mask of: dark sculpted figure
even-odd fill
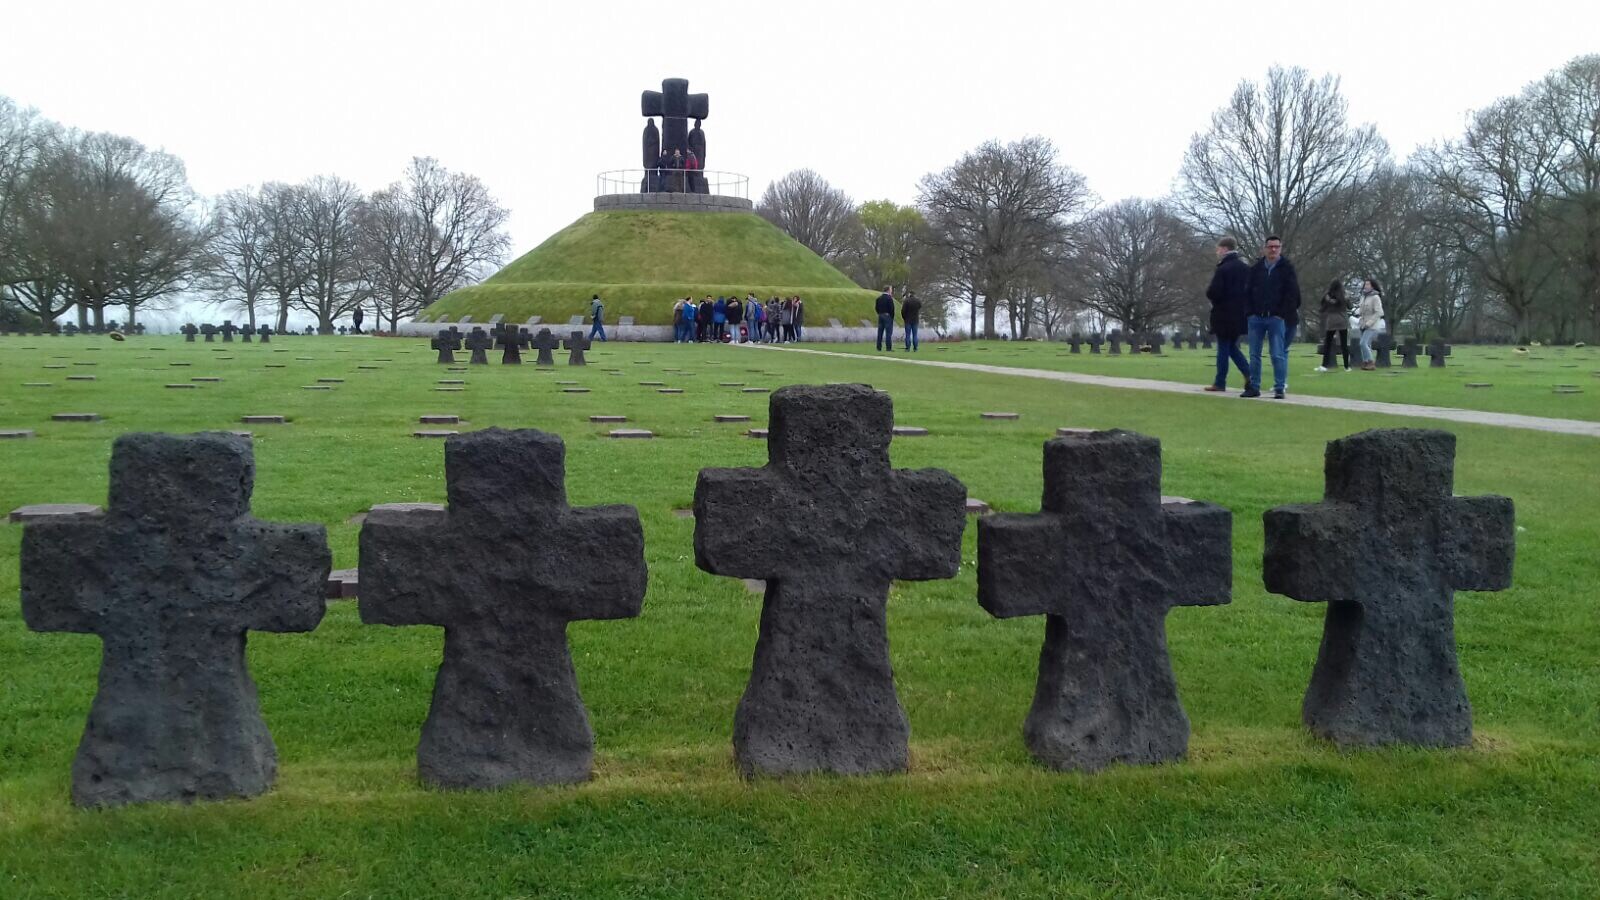
[[[648,121],[643,136],[643,165],[648,170],[657,168],[662,160],[687,156],[692,149],[703,168],[705,160],[705,138],[699,122],[708,117],[708,94],[688,94],[688,80],[679,78],[663,79],[661,91],[644,91],[641,100],[642,116],[661,117],[661,129],[658,135],[653,118]],[[647,192],[687,189],[690,193],[708,193],[704,176],[692,172],[687,180],[674,173],[648,172],[643,189]],[[687,122],[691,117],[696,122],[693,134],[688,131]]]

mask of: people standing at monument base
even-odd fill
[[[712,327],[711,340],[721,342],[726,330],[727,318],[726,299],[720,296],[713,302],[711,323]]]

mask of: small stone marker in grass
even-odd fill
[[[460,420],[458,415],[450,414],[428,414],[419,416],[419,424],[458,424]]]
[[[90,375],[71,375],[66,377],[68,381],[76,381],[83,382],[96,380],[96,376]]]
[[[70,515],[95,515],[101,513],[101,507],[93,504],[71,503],[47,503],[39,504],[25,505],[12,510],[9,515],[9,522],[14,523],[25,523],[44,520],[54,517]]]
[[[286,368],[286,364],[265,364],[265,368]]]
[[[42,367],[48,370],[63,370],[69,367],[65,364],[47,364]]]
[[[684,519],[691,519],[695,517],[692,509],[682,508],[677,508],[672,511],[675,518]]]
[[[659,387],[664,386],[665,382],[655,381],[642,381],[637,383],[641,386],[652,387]]]
[[[242,415],[240,421],[243,424],[287,424],[286,416],[280,415],[264,414]]]
[[[188,367],[191,365],[189,362],[181,361],[172,361],[174,362],[169,362],[169,366],[176,367]]]
[[[568,387],[560,389],[562,393],[577,394],[589,393],[590,389],[583,387]]]
[[[998,618],[1044,614],[1048,619],[1035,697],[1024,727],[1025,742],[1036,759],[1056,769],[1095,771],[1113,763],[1148,764],[1180,759],[1186,754],[1190,726],[1179,700],[1165,641],[1165,620],[1171,607],[1225,604],[1231,599],[1231,513],[1220,506],[1161,496],[1161,454],[1158,440],[1123,430],[1071,434],[1045,442],[1042,512],[1035,514],[996,514],[978,521],[978,598],[984,609]]]
[[[1096,433],[1095,429],[1075,427],[1058,427],[1055,435],[1063,437],[1075,435],[1091,434]]]
[[[745,386],[746,382],[719,382],[719,387],[741,387]]]
[[[1016,420],[1020,418],[1020,414],[1013,412],[980,412],[980,418],[987,420]]]
[[[306,385],[302,386],[302,389],[310,390],[329,391],[333,390],[332,385],[320,384],[315,384],[313,385]]]
[[[764,394],[772,392],[770,388],[762,387],[746,387],[741,389],[741,393],[754,394]]]
[[[344,383],[344,378],[323,377],[325,378],[318,378],[316,382],[324,384],[340,384]]]
[[[965,489],[954,477],[940,470],[894,470],[888,456],[894,408],[890,397],[862,386],[785,387],[770,398],[769,462],[764,468],[702,469],[695,489],[695,565],[713,574],[766,581],[761,627],[749,681],[736,713],[733,732],[735,760],[744,777],[822,772],[865,774],[905,770],[909,725],[895,692],[886,631],[886,600],[893,579],[929,580],[954,577],[960,565]],[[778,554],[750,553],[749,535],[762,533],[786,551]]]
[[[374,365],[358,365],[357,368],[359,370],[381,370],[382,367]]]
[[[930,433],[928,429],[922,427],[910,426],[894,426],[892,430],[893,436],[900,437],[907,437],[928,436]]]
[[[558,380],[553,383],[558,385],[569,386],[574,386],[580,384],[579,382],[570,380]]]
[[[198,385],[191,383],[169,383],[164,385],[165,388],[170,389],[197,389]]]
[[[222,377],[208,376],[198,376],[190,378],[192,382],[205,383],[219,383],[223,381]]]
[[[413,432],[413,436],[417,438],[443,438],[458,434],[460,432],[453,430],[417,430]]]
[[[652,439],[654,435],[652,431],[641,429],[614,429],[609,432],[609,437],[617,439]]]
[[[52,420],[64,422],[94,422],[101,421],[101,417],[98,413],[82,412],[68,412],[52,414]]]
[[[98,362],[88,361],[79,361],[72,364],[78,366],[96,366]]]
[[[768,439],[769,434],[769,430],[765,428],[751,428],[745,432],[748,437],[755,439],[763,440]]]
[[[295,361],[315,361],[315,358],[307,357],[295,357]]]
[[[683,394],[685,390],[677,388],[658,388],[656,392],[663,394]]]
[[[1557,386],[1553,391],[1553,393],[1566,395],[1583,393],[1582,389],[1575,386]]]
[[[256,796],[271,787],[276,773],[276,755],[246,664],[246,631],[304,632],[314,629],[325,613],[323,589],[332,562],[323,526],[262,523],[249,514],[254,468],[250,441],[229,434],[124,434],[115,441],[111,455],[109,508],[105,514],[61,517],[25,526],[21,557],[22,611],[30,630],[96,633],[104,642],[99,685],[72,768],[72,802],[84,807]]]
[[[48,388],[54,386],[49,382],[26,382],[21,386],[32,388]]]
[[[333,570],[329,573],[325,586],[324,597],[331,600],[352,599],[359,596],[359,569],[345,569]]]
[[[714,414],[713,421],[719,423],[749,422],[752,418],[748,415],[730,414]]]
[[[443,385],[461,385],[465,384],[465,381],[461,379],[441,379],[436,381],[436,384]]]
[[[588,417],[591,423],[624,423],[628,421],[628,417],[620,415],[592,415]]]
[[[494,788],[516,783],[546,784],[580,782],[592,775],[593,735],[579,691],[566,633],[571,620],[632,618],[639,614],[647,581],[643,532],[633,506],[568,507],[564,482],[564,447],[559,437],[532,430],[490,429],[447,439],[444,452],[449,509],[371,513],[360,531],[361,618],[367,624],[444,626],[444,653],[417,753],[419,775],[425,783],[448,788]],[[462,567],[447,563],[469,555],[493,559],[494,565]]]
[[[984,501],[977,498],[967,497],[965,509],[967,514],[980,516],[989,514],[992,511],[990,506]]]
[[[35,432],[30,429],[5,429],[0,431],[0,440],[12,440],[29,439],[35,437]]]
[[[1466,388],[1489,388],[1493,386],[1492,383],[1482,382],[1470,382],[1466,383]]]
[[[1456,437],[1448,431],[1380,428],[1329,442],[1325,458],[1325,501],[1266,510],[1263,575],[1267,591],[1301,601],[1328,603],[1322,643],[1302,708],[1302,720],[1317,735],[1345,747],[1402,744],[1440,747],[1469,746],[1472,738],[1471,710],[1457,660],[1453,608],[1456,590],[1500,591],[1511,585],[1516,543],[1512,500],[1497,496],[1453,496]]]
[[[436,386],[433,390],[437,392],[460,392],[464,391],[464,388],[459,386]]]

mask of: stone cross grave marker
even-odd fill
[[[526,331],[513,324],[501,324],[494,329],[495,344],[502,349],[501,365],[521,365],[521,350],[529,346],[529,339]]]
[[[270,325],[264,324],[257,329],[257,333],[260,339],[260,343],[266,343],[270,342],[270,338],[274,332]]]
[[[1120,330],[1113,330],[1109,337],[1109,355],[1121,355],[1122,351],[1121,349],[1122,335]]]
[[[199,333],[199,329],[192,323],[186,323],[180,330],[185,337],[185,342],[195,342],[195,336]]]
[[[217,331],[216,326],[206,323],[199,328],[204,338],[204,342],[210,343],[214,341]]]
[[[1513,501],[1497,496],[1453,497],[1454,434],[1435,430],[1381,428],[1329,442],[1325,459],[1325,499],[1322,503],[1276,507],[1265,512],[1264,580],[1267,590],[1301,601],[1329,603],[1322,642],[1302,708],[1302,719],[1313,732],[1341,746],[1382,745],[1467,746],[1472,738],[1471,711],[1457,661],[1453,622],[1454,593],[1458,590],[1498,591],[1510,587],[1515,549]]]
[[[1402,368],[1417,368],[1417,357],[1424,351],[1422,346],[1417,340],[1414,336],[1408,337],[1398,349],[1402,359]]]
[[[1154,355],[1162,355],[1162,347],[1165,342],[1165,336],[1160,332],[1156,332],[1148,336],[1146,340],[1150,349],[1150,353]]]
[[[462,339],[459,331],[453,325],[450,329],[441,329],[430,343],[431,348],[438,351],[437,363],[444,364],[451,364],[455,363],[454,352],[460,349]]]
[[[531,347],[537,349],[538,353],[536,360],[536,366],[555,366],[552,351],[560,347],[560,339],[555,337],[549,328],[542,328],[530,343]]]
[[[225,320],[223,324],[218,330],[222,337],[224,342],[233,342],[233,336],[240,329],[229,320]]]
[[[1446,357],[1451,355],[1451,347],[1441,338],[1437,337],[1427,345],[1426,353],[1430,359],[1430,368],[1441,368],[1446,367]]]
[[[323,587],[332,563],[323,525],[282,525],[254,520],[249,510],[254,471],[250,440],[227,433],[179,435],[129,433],[115,440],[110,466],[109,510],[105,515],[60,517],[25,527],[21,557],[22,609],[30,629],[98,634],[104,643],[99,685],[72,768],[72,801],[81,806],[255,796],[269,789],[275,777],[276,755],[246,663],[246,630],[298,632],[314,630],[324,614]]]
[[[591,340],[581,331],[571,331],[570,337],[563,341],[563,347],[569,351],[569,366],[586,366],[585,351],[591,348]]]
[[[1086,341],[1090,348],[1091,355],[1098,355],[1102,353],[1101,348],[1105,341],[1104,336],[1098,333],[1091,333]]]
[[[1024,727],[1025,743],[1036,758],[1053,768],[1095,771],[1111,763],[1146,764],[1181,759],[1187,751],[1189,724],[1178,696],[1165,639],[1165,620],[1171,607],[1226,604],[1231,600],[1231,512],[1216,505],[1161,496],[1161,453],[1158,439],[1123,431],[1074,433],[1045,442],[1044,491],[1040,514],[996,514],[980,520],[978,527],[978,599],[986,611],[999,618],[1044,614],[1047,618],[1035,697]]]
[[[242,343],[250,343],[256,332],[256,328],[248,323],[239,330]]]
[[[647,579],[642,526],[632,506],[568,507],[564,484],[564,444],[558,436],[530,429],[510,431],[494,428],[445,438],[448,509],[372,510],[360,530],[360,616],[368,624],[444,626],[444,654],[417,754],[420,777],[427,783],[448,788],[491,788],[519,782],[549,784],[584,781],[592,772],[593,735],[580,694],[565,631],[570,620],[630,618],[639,615]],[[490,563],[459,568],[441,562],[479,554]]]
[[[1070,348],[1070,354],[1081,354],[1081,346],[1084,342],[1082,337],[1077,333],[1073,332],[1068,341]]]
[[[1375,368],[1387,369],[1392,367],[1392,360],[1391,353],[1395,348],[1395,344],[1391,335],[1387,332],[1382,332],[1374,340],[1373,347],[1376,353]]]
[[[465,339],[465,347],[471,351],[470,364],[475,365],[488,365],[487,353],[494,345],[494,339],[481,328],[475,326]]]
[[[900,771],[907,766],[908,723],[895,691],[886,633],[886,598],[893,579],[947,579],[957,574],[965,515],[965,487],[943,470],[893,470],[888,453],[893,424],[892,398],[863,384],[783,387],[770,396],[769,463],[762,469],[702,469],[694,496],[696,565],[713,574],[766,581],[764,607],[750,679],[734,718],[735,761],[744,777],[821,771],[855,774]],[[783,554],[749,553],[749,535],[764,535],[787,549]]]

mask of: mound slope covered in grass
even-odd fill
[[[451,293],[420,316],[428,321],[469,315],[480,322],[497,313],[514,322],[538,315],[552,322],[587,312],[589,298],[598,292],[605,301],[608,321],[631,315],[638,324],[670,324],[673,300],[683,296],[741,296],[752,290],[762,299],[800,294],[806,301],[807,324],[821,326],[832,316],[849,325],[872,316],[874,292],[861,289],[824,259],[753,213],[689,213],[646,211],[606,211],[587,214],[481,284]]]

